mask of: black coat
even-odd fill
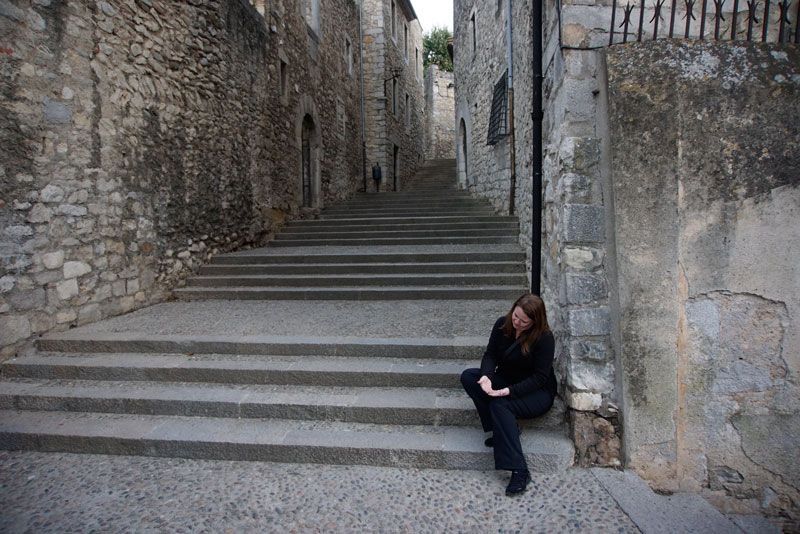
[[[481,374],[493,379],[496,374],[509,384],[511,396],[520,397],[543,388],[555,396],[557,392],[557,383],[553,368],[554,354],[554,338],[551,332],[544,333],[532,345],[529,353],[523,354],[520,346],[514,338],[505,335],[502,329],[505,319],[504,315],[496,321],[492,330],[487,347],[481,362]]]

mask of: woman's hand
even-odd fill
[[[482,390],[489,396],[493,390],[491,381],[488,377],[484,375],[479,379],[477,383],[481,386]]]
[[[502,397],[510,395],[510,389],[508,387],[498,390],[489,389],[491,390],[486,392],[489,396],[496,397]]]

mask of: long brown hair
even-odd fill
[[[512,317],[514,311],[516,307],[520,307],[525,314],[531,321],[531,325],[520,337],[520,342],[523,353],[528,353],[532,345],[545,333],[550,332],[550,328],[547,320],[545,306],[543,300],[539,297],[530,293],[525,293],[516,300],[507,314],[502,328],[505,335],[512,338],[516,337],[516,332],[513,326]]]

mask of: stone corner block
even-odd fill
[[[594,275],[575,273],[566,273],[566,300],[568,304],[586,304],[597,301],[604,300],[608,297],[607,283],[604,277]]]
[[[594,308],[570,310],[568,314],[568,322],[571,335],[576,337],[589,336],[600,336],[609,335],[611,332],[610,312],[608,307],[599,307]]]
[[[567,404],[571,409],[579,411],[593,411],[600,408],[602,404],[602,397],[600,393],[577,392],[568,391],[566,395]]]
[[[600,243],[605,241],[605,233],[604,210],[602,206],[578,204],[566,204],[564,207],[563,218],[563,238],[566,243]]]
[[[566,137],[562,140],[559,151],[562,169],[567,172],[572,172],[580,174],[590,174],[595,171],[600,161],[601,154],[600,147],[600,140],[593,137]]]
[[[609,346],[606,342],[602,342],[585,340],[574,340],[570,342],[570,357],[576,360],[580,360],[598,362],[604,362],[610,359],[610,350]]]

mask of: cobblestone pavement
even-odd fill
[[[504,472],[457,471],[216,461],[0,451],[0,532],[278,532],[640,532],[589,471],[574,469],[555,475],[535,475],[528,492],[512,499],[503,494],[508,475]]]

